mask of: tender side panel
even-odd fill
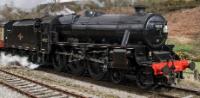
[[[7,46],[8,44],[8,47],[23,49],[31,49],[29,50],[35,49],[33,50],[38,49],[38,43],[37,45],[38,40],[37,42],[38,35],[36,31],[35,33],[32,25],[29,26],[13,26],[13,28],[12,33],[9,33],[7,37],[8,42]]]

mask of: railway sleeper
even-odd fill
[[[40,96],[52,93],[56,93],[55,92],[48,90],[40,92],[37,93],[34,93],[34,95]],[[60,92],[59,94],[61,95]]]
[[[45,90],[40,90],[33,92],[30,93],[34,95],[39,95],[44,94],[50,92],[48,89],[43,89]]]
[[[26,86],[31,84],[29,83],[23,83],[21,84],[15,84],[15,86],[21,87]]]
[[[32,85],[25,85],[23,86],[17,86],[20,87],[22,89],[28,89],[36,86]]]
[[[11,84],[18,84],[25,83],[27,81],[16,80],[18,81],[14,80],[12,81],[6,81],[9,82]]]
[[[49,96],[58,98],[63,97],[67,98],[69,97],[65,97],[67,96],[60,93],[51,93],[53,94],[49,93],[44,94],[38,95],[39,98],[51,98],[47,96]]]
[[[38,90],[41,91],[48,91],[50,89],[41,89],[43,90],[39,89],[33,88],[35,89],[25,89],[27,92],[34,93],[38,92]]]
[[[32,87],[34,88],[27,88],[23,90],[26,90],[28,92],[34,92],[38,90],[39,89]]]

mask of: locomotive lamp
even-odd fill
[[[166,24],[163,29],[163,33],[168,33],[168,26]]]

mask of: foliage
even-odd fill
[[[181,50],[177,51],[176,50],[176,54],[182,59],[190,59],[189,55],[185,54],[187,53]]]
[[[200,61],[200,55],[199,57],[200,53],[200,50],[198,46],[194,41],[186,43],[183,43],[175,38],[170,38],[167,40],[167,44],[171,44],[176,46],[174,48],[173,50],[182,58],[184,58],[196,61]]]

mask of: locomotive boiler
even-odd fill
[[[195,64],[187,60],[180,59],[178,55],[173,50],[174,45],[167,45],[166,42],[168,33],[167,22],[165,18],[160,14],[148,13],[145,12],[145,8],[141,6],[135,7],[136,12],[134,15],[118,14],[106,14],[87,10],[83,16],[75,14],[54,16],[47,16],[42,18],[34,19],[16,20],[11,22],[5,27],[4,25],[4,47],[1,48],[7,52],[14,54],[12,55],[18,54],[28,56],[30,61],[41,65],[52,66],[55,70],[68,72],[77,75],[89,74],[93,78],[97,80],[102,80],[105,78],[110,78],[113,83],[120,83],[127,79],[134,79],[139,86],[143,88],[149,88],[159,84],[172,84],[178,76],[182,77],[182,72],[187,68],[194,69]]]
[[[156,14],[148,13],[150,14],[148,14],[144,12],[144,8],[140,7],[136,7],[137,11],[137,13],[133,16],[121,14],[100,14],[96,12],[88,11],[87,11],[85,16],[78,17],[74,16],[65,16],[60,18],[61,22],[63,22],[64,25],[66,21],[66,19],[74,20],[73,24],[71,26],[72,31],[66,34],[66,38],[78,39],[78,41],[85,43],[90,42],[100,44],[113,44],[118,45],[125,46],[129,43],[130,44],[139,44],[139,43],[147,45],[151,48],[158,48],[162,46],[165,42],[167,38],[167,22],[163,16]],[[61,35],[63,34],[65,33],[61,33]]]

